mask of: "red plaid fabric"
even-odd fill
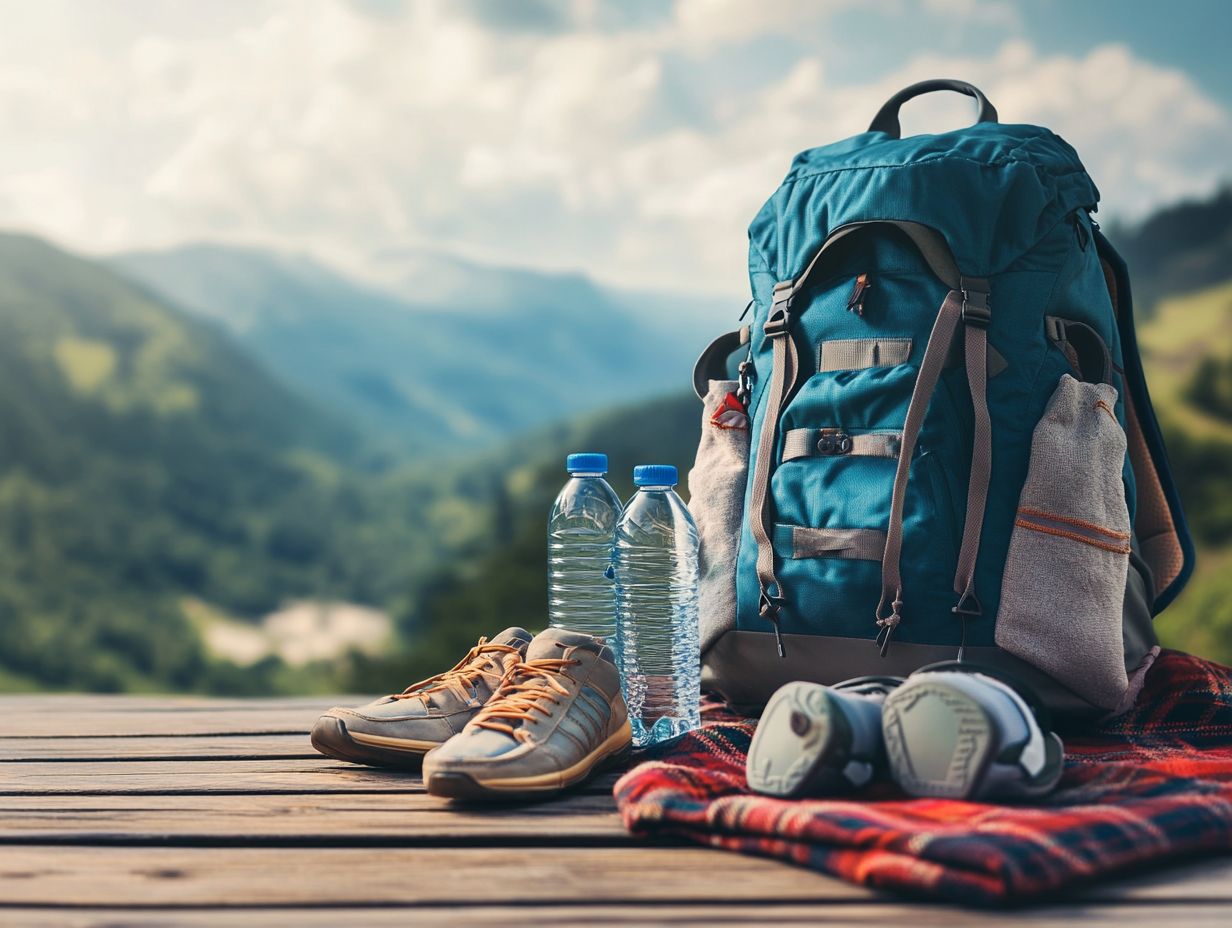
[[[1036,897],[1138,865],[1202,851],[1232,850],[1232,670],[1185,654],[1164,651],[1153,666],[1134,711],[1079,738],[1066,738],[1067,765],[1058,789],[1036,805],[1010,806],[948,800],[907,799],[890,784],[875,785],[855,799],[779,800],[750,793],[745,780],[746,755],[755,724],[717,704],[705,706],[703,728],[655,752],[616,783],[614,794],[627,828],[638,834],[682,837],[712,846],[785,860],[872,887],[920,893],[966,903],[998,903]]]

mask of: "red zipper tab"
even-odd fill
[[[864,302],[867,291],[872,287],[868,273],[861,273],[856,279],[853,291],[848,301],[847,307],[848,311],[854,312],[863,318],[864,312]]]

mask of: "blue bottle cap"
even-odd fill
[[[567,456],[566,465],[567,471],[571,473],[593,473],[606,474],[608,470],[608,459],[606,454],[600,453],[574,453]]]
[[[634,468],[634,484],[639,487],[648,486],[676,486],[678,482],[678,469],[672,465],[639,465]]]

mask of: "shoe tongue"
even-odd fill
[[[520,627],[510,627],[492,637],[489,643],[520,647],[524,647],[530,643],[534,636],[526,630]]]
[[[534,637],[529,646],[526,657],[527,660],[562,658],[564,649],[576,647],[598,653],[604,646],[603,639],[583,633],[561,628],[550,628]]]

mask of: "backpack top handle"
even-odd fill
[[[913,98],[926,93],[942,90],[948,90],[958,92],[974,98],[978,105],[977,122],[998,122],[998,115],[996,109],[979,89],[967,82],[953,79],[933,79],[919,82],[903,89],[890,98],[880,109],[870,124],[868,131],[881,131],[896,139],[901,138],[901,126],[899,120],[899,110],[902,104]]]

